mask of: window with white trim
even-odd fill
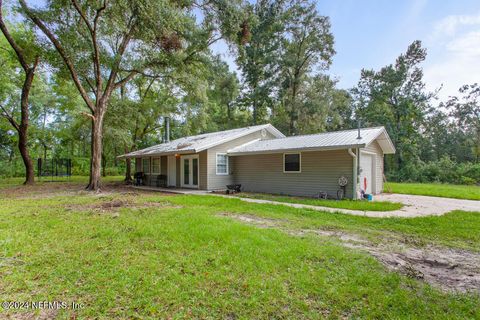
[[[228,175],[228,155],[224,153],[217,153],[216,156],[216,174],[219,175]]]
[[[289,154],[284,154],[283,160],[284,169],[284,173],[300,173],[301,171],[301,154],[299,153],[287,153]]]
[[[148,158],[144,158],[143,157],[142,162],[143,173],[146,174],[150,173],[150,159]]]
[[[152,163],[152,173],[155,174],[160,174],[160,158],[153,158]]]

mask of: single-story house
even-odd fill
[[[344,188],[346,198],[357,198],[361,190],[370,194],[382,193],[383,187],[383,172],[384,154],[390,154],[396,151],[384,127],[362,128],[358,129],[287,137],[270,124],[254,126],[186,137],[167,142],[120,156],[120,158],[135,158],[135,172],[142,173],[144,185],[158,186],[159,177],[162,177],[162,187],[192,188],[206,190],[225,190],[228,184],[241,184],[242,191],[305,196],[318,196],[320,192],[325,192],[332,197],[336,197],[340,181],[348,183]]]

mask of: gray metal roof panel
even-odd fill
[[[278,137],[284,137],[284,135],[275,128],[269,124],[260,125],[235,129],[223,131],[208,133],[180,138],[172,141],[168,143],[164,143],[126,154],[119,157],[120,158],[126,157],[131,158],[141,156],[147,156],[163,154],[182,153],[192,153],[199,152],[206,149],[229,141],[254,132],[263,129],[268,130]]]
[[[315,149],[334,149],[354,147],[363,147],[369,144],[381,135],[386,133],[384,127],[376,127],[372,128],[360,128],[361,139],[357,139],[358,135],[358,129],[307,135],[295,136],[266,140],[260,140],[255,142],[242,145],[228,150],[228,154],[235,155],[253,153],[276,152],[280,152],[288,150]],[[388,135],[385,136],[389,140]]]

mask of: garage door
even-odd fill
[[[373,169],[372,171],[373,165],[373,155],[362,153],[361,152],[360,161],[360,166],[361,170],[360,175],[360,188],[366,192],[366,193],[371,194],[373,189]],[[365,187],[366,184],[366,189]]]

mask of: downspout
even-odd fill
[[[357,167],[358,169],[357,159],[357,155],[354,153],[353,152],[351,148],[349,148],[348,151],[348,153],[352,156],[353,160],[353,179],[352,184],[353,188],[352,191],[353,199],[356,200],[357,198],[357,183],[358,177],[357,179],[358,174]],[[358,153],[358,148],[357,151]]]

